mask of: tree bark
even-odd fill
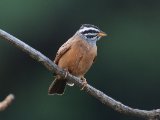
[[[152,110],[145,110],[135,109],[125,105],[120,102],[115,100],[107,95],[88,84],[87,84],[83,91],[87,92],[90,95],[94,97],[102,103],[107,106],[118,112],[126,115],[138,117],[150,120],[160,120],[160,109]],[[35,49],[31,47],[17,38],[4,31],[0,29],[0,38],[1,38],[6,41],[10,43],[21,50],[29,55],[34,59],[39,62],[47,68],[50,72],[58,74],[63,77],[65,77],[66,73],[63,69],[60,68],[55,64],[47,57]],[[77,86],[81,88],[82,88],[83,84],[81,80],[78,78],[68,73],[66,79],[72,82]]]

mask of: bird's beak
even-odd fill
[[[97,36],[102,37],[103,37],[108,35],[104,32],[102,31],[100,32],[99,32]]]

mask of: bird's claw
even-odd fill
[[[84,90],[84,89],[87,85],[87,83],[86,78],[83,77],[81,78],[82,82],[82,88],[79,90]]]
[[[67,69],[65,69],[65,74],[64,79],[66,79],[69,73]]]

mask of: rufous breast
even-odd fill
[[[87,41],[83,40],[79,37],[80,38],[76,38],[72,44],[69,50],[59,59],[58,66],[64,69],[66,69],[72,74],[78,77],[84,76],[84,75],[89,69],[93,63],[93,61],[95,58],[97,54],[97,47],[96,45],[94,46],[88,43]]]

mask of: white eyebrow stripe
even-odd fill
[[[94,36],[98,34],[96,33],[87,33],[84,35],[93,35]]]
[[[84,28],[79,31],[79,32],[83,32],[89,30],[94,30],[98,32],[99,30],[95,28],[91,27],[87,28],[89,27],[84,27]]]

